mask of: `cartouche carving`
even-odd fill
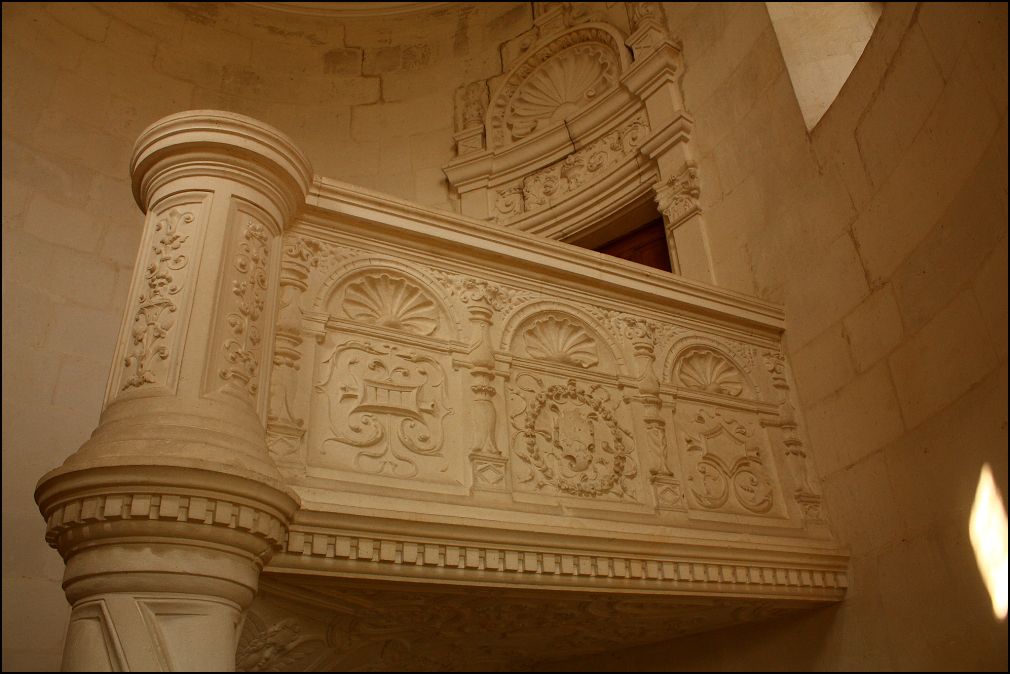
[[[524,373],[519,376],[510,393],[523,404],[511,417],[514,447],[519,458],[532,469],[525,482],[535,481],[535,487],[540,490],[552,488],[562,493],[582,497],[595,497],[608,495],[635,500],[632,481],[637,475],[637,465],[633,455],[633,448],[625,445],[625,439],[634,437],[620,425],[611,406],[611,395],[601,385],[593,384],[588,391],[571,379],[564,385],[546,385],[540,378]]]
[[[350,319],[425,336],[431,336],[439,328],[439,318],[436,304],[424,291],[404,278],[383,273],[368,275],[348,285],[344,295],[342,306],[344,312]]]
[[[324,641],[310,635],[302,634],[302,629],[297,620],[293,618],[287,618],[277,622],[254,636],[249,635],[249,629],[243,630],[236,656],[236,671],[251,672],[278,671],[289,671],[290,666],[304,657],[305,646],[316,643],[322,646]]]
[[[173,298],[182,290],[185,280],[185,274],[179,274],[188,264],[186,245],[191,235],[181,232],[181,225],[191,224],[194,220],[194,214],[173,208],[162,218],[158,219],[155,225],[157,240],[153,247],[145,273],[146,287],[141,291],[131,333],[132,348],[124,363],[125,368],[132,368],[132,373],[122,386],[122,390],[157,382],[157,376],[151,359],[166,360],[170,354],[169,346],[164,343],[175,322],[178,306]]]
[[[695,455],[693,472],[688,478],[689,489],[698,505],[708,510],[725,510],[731,498],[745,510],[755,514],[767,514],[774,506],[774,488],[766,470],[760,448],[755,441],[752,432],[743,424],[719,411],[712,413],[702,409],[692,420],[684,436],[686,452],[690,455]]]
[[[322,443],[324,453],[331,442],[340,453],[342,444],[357,449],[353,459],[354,468],[365,472],[411,479],[419,474],[418,457],[438,458],[438,472],[448,467],[442,459],[445,417],[452,411],[448,406],[444,370],[433,358],[398,346],[351,340],[335,348],[323,361],[324,371],[314,390],[328,397],[330,435]]]

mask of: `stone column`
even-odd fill
[[[168,116],[145,130],[136,144],[131,166],[135,199],[148,215],[101,418],[91,438],[59,468],[41,478],[35,497],[47,521],[47,539],[65,559],[64,591],[73,608],[62,662],[65,670],[233,670],[240,617],[256,593],[259,573],[279,545],[298,504],[268,456],[264,431],[279,270],[281,231],[303,204],[312,175],[306,159],[284,135],[254,120],[225,112],[197,111]]]

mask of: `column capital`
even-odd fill
[[[309,161],[288,136],[264,123],[239,114],[213,110],[191,110],[164,117],[145,129],[135,143],[130,164],[133,192],[136,202],[146,213],[160,187],[183,178],[227,177],[245,184],[264,193],[278,211],[279,222],[288,222],[304,203],[313,175]]]

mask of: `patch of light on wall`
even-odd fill
[[[982,468],[970,517],[969,526],[970,539],[980,571],[991,598],[994,613],[998,619],[1005,619],[1008,608],[1008,546],[1007,513],[998,488],[994,480],[989,465],[985,464]]]

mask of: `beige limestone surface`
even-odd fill
[[[852,586],[841,608],[562,666],[667,669],[1006,668],[1006,628],[993,620],[967,541],[967,514],[981,463],[988,460],[1006,494],[1007,306],[1006,5],[888,5],[853,75],[817,127],[808,135],[767,11],[762,5],[664,4],[668,28],[683,40],[685,105],[692,111],[716,282],[725,287],[786,304],[787,342],[829,514],[853,555]],[[308,154],[317,172],[425,204],[452,209],[442,166],[453,156],[452,93],[459,85],[500,72],[499,45],[533,25],[529,5],[508,2],[438,9],[425,16],[332,20],[233,5],[92,4],[8,5],[3,6],[4,560],[4,669],[46,670],[58,666],[68,608],[60,586],[63,562],[43,541],[44,527],[31,496],[36,479],[82,444],[96,425],[144,220],[131,198],[127,172],[130,147],[143,127],[171,112],[210,107],[248,114],[287,131]]]

